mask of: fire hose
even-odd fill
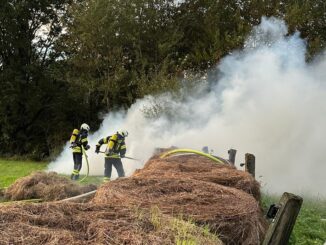
[[[89,166],[88,157],[85,150],[83,145],[80,147],[82,148],[82,152],[85,157],[86,161],[87,171],[86,175],[78,182],[82,182],[88,177],[89,173]]]
[[[132,160],[139,161],[141,160],[134,158],[126,156],[122,157],[124,158]],[[99,151],[99,153],[104,153],[104,154],[107,152]]]
[[[220,159],[216,157],[206,153],[200,151],[189,149],[177,149],[166,152],[159,157],[161,158],[165,158],[165,157],[179,153],[192,153],[206,157],[212,160],[217,163],[222,164],[224,164],[223,160]]]

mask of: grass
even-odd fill
[[[289,245],[314,245],[312,244],[320,245],[324,245],[326,242],[326,200],[316,199],[303,198],[303,203],[295,225],[290,238]],[[271,195],[263,195],[262,201],[262,205],[266,213],[267,210],[270,204],[279,202],[280,197],[275,196]]]
[[[297,220],[289,244],[304,245],[308,245],[317,244],[323,245],[326,241],[326,200],[319,200],[317,203],[316,200],[309,200],[305,201],[305,199]]]
[[[84,184],[94,184],[98,186],[103,183],[103,176],[89,176],[83,181],[79,183]],[[83,175],[81,175],[80,178],[81,179],[85,176]]]
[[[8,187],[10,185],[18,178],[23,177],[28,175],[34,171],[40,170],[44,170],[46,168],[47,164],[46,162],[40,162],[24,161],[2,160],[0,160],[0,188]]]
[[[150,221],[153,226],[155,230],[161,232],[161,234],[168,233],[166,232],[173,234],[174,238],[174,244],[179,245],[187,245],[208,244],[222,244],[217,235],[210,232],[208,226],[200,227],[190,220],[184,220],[181,215],[180,218],[173,217],[169,220],[165,220],[160,209],[156,206],[152,206],[150,210]],[[142,215],[138,217],[144,217]]]
[[[20,161],[18,160],[7,160],[1,159],[0,162],[0,189],[10,186],[15,180],[21,177],[27,176],[28,175],[35,171],[45,170],[47,166],[47,162]],[[97,185],[101,184],[103,180],[103,176],[89,176],[80,184],[93,184]],[[85,176],[81,175],[80,178],[81,179]],[[65,177],[70,178],[70,175]]]

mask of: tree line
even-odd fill
[[[149,94],[177,90],[184,73],[199,74],[208,70],[234,49],[241,49],[245,40],[253,26],[259,24],[262,16],[275,16],[285,20],[291,32],[300,31],[302,37],[307,40],[308,48],[307,60],[324,50],[326,42],[326,2],[322,0],[218,0],[185,0],[178,4],[173,0],[135,0],[131,1],[109,0],[0,0],[0,155],[5,156],[27,156],[34,159],[43,159],[56,154],[69,137],[72,130],[83,122],[88,122],[92,129],[97,129],[101,121],[98,114],[121,108],[127,108],[137,99]]]

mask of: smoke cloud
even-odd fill
[[[126,140],[128,155],[142,160],[141,161],[123,160],[127,176],[131,175],[135,169],[140,168],[152,154],[155,148],[175,146],[200,150],[204,145],[214,150],[214,154],[226,158],[228,149],[232,148],[237,149],[236,166],[244,161],[244,153],[253,153],[256,157],[256,175],[266,191],[280,193],[285,191],[301,194],[326,197],[326,163],[325,139],[326,133],[326,55],[322,55],[312,63],[305,62],[306,45],[304,40],[300,38],[298,33],[287,35],[287,26],[283,21],[275,18],[263,18],[260,25],[255,27],[245,43],[243,50],[237,51],[225,57],[211,73],[219,75],[204,77],[192,94],[185,88],[179,98],[170,94],[165,94],[158,96],[150,96],[138,101],[126,111],[106,115],[100,129],[89,137],[91,148],[88,152],[91,175],[103,175],[104,163],[103,155],[94,154],[95,145],[100,138],[110,135],[120,129],[128,129],[129,135]],[[70,174],[73,167],[72,155],[67,142],[65,149],[56,161],[49,164],[49,169],[61,173]],[[113,177],[117,176],[113,169]]]

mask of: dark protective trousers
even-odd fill
[[[79,178],[79,173],[82,167],[82,153],[78,153],[74,152],[73,154],[74,168],[74,169],[71,175],[71,179],[74,180],[78,180]]]
[[[124,177],[125,175],[125,174],[121,159],[119,158],[105,158],[105,166],[104,177],[112,178],[111,177],[112,169],[112,165],[114,166],[117,171],[119,177]]]
[[[82,166],[82,153],[78,153],[74,152],[73,155],[74,166],[74,170],[78,170],[78,172],[81,170]]]

